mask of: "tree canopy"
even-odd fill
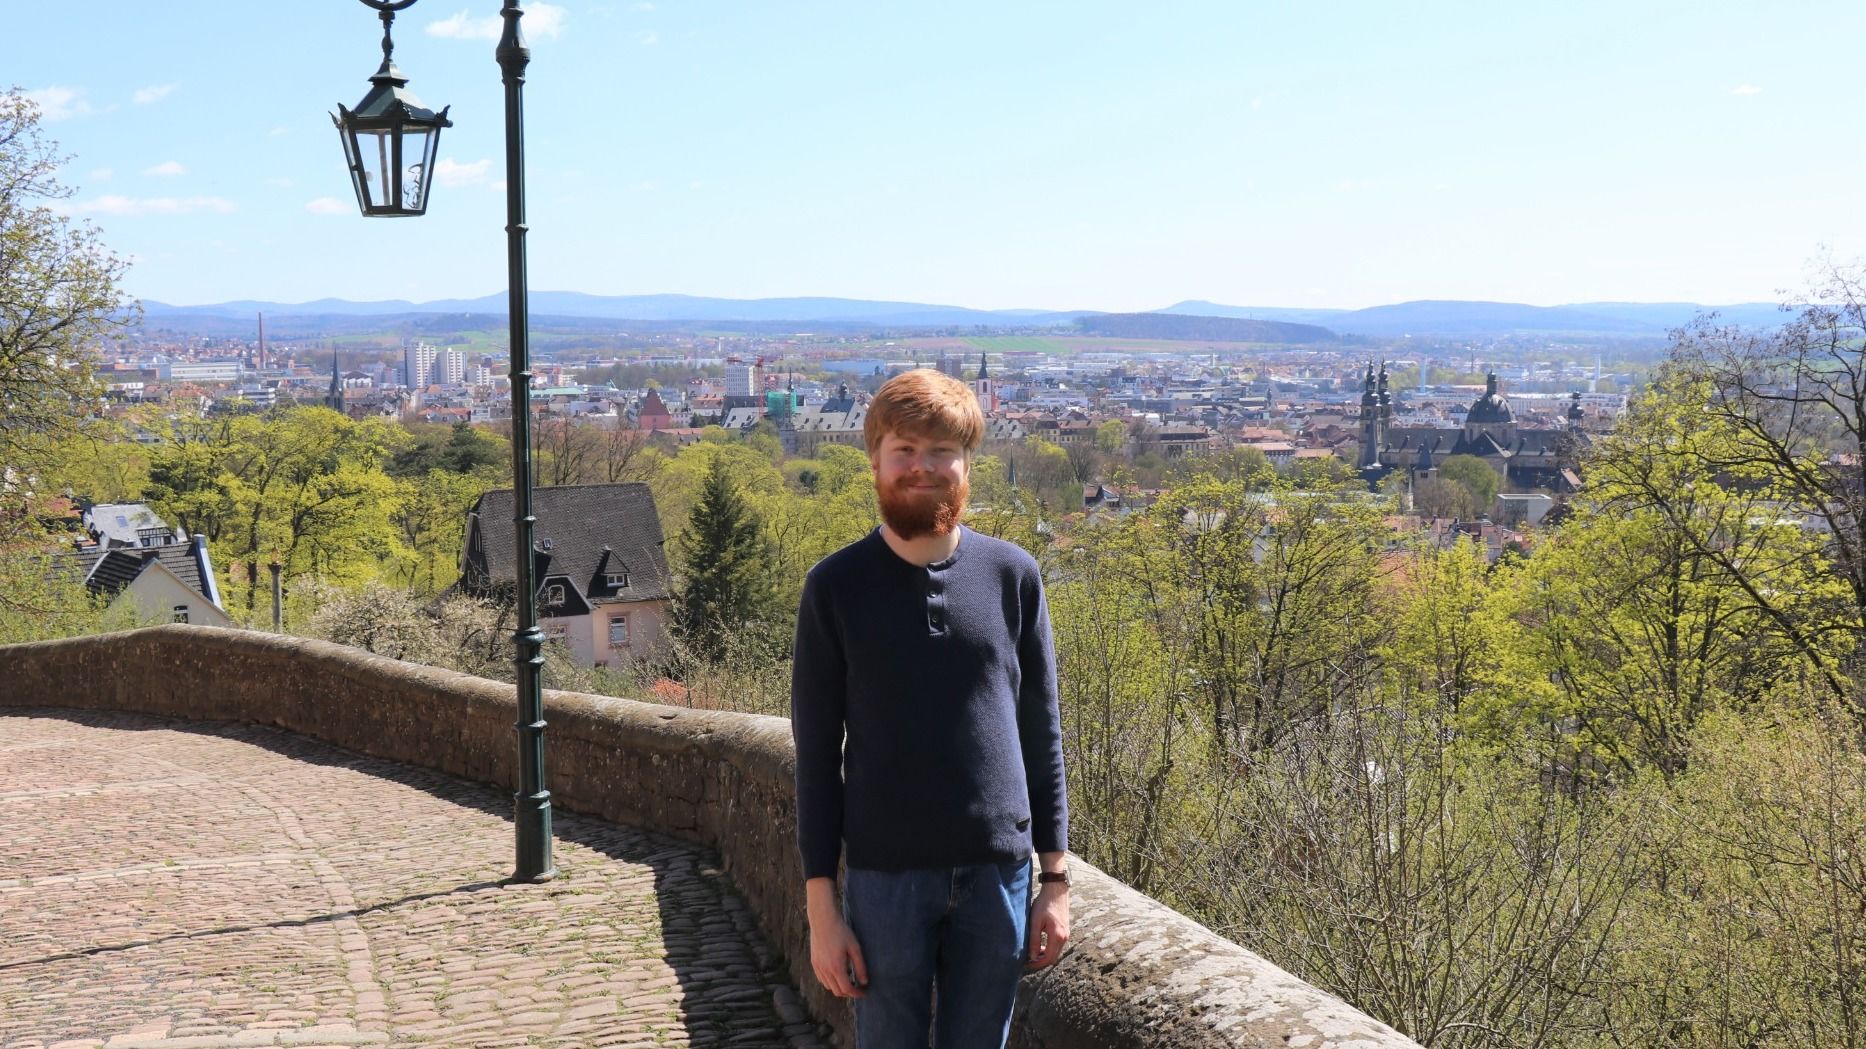
[[[55,210],[51,203],[71,195],[56,176],[63,159],[41,132],[39,107],[16,88],[0,94],[0,410],[0,489],[9,505],[0,515],[16,526],[30,518],[28,503],[61,456],[79,454],[75,438],[89,434],[96,423],[101,388],[94,374],[98,344],[122,331],[133,316],[133,304],[118,285],[128,265],[105,247],[95,229]]]

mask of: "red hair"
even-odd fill
[[[864,424],[864,438],[867,449],[872,455],[887,435],[893,433],[956,440],[971,454],[982,445],[986,424],[975,393],[962,382],[935,370],[922,368],[904,372],[887,381],[870,402]]]

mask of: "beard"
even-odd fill
[[[956,486],[948,484],[933,490],[916,490],[908,486],[916,482],[924,482],[926,478],[910,475],[898,479],[893,484],[878,488],[877,496],[881,516],[890,529],[903,540],[911,540],[923,535],[943,536],[952,532],[959,524],[969,498],[969,479],[961,480]]]

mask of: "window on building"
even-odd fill
[[[627,616],[614,618],[609,621],[609,644],[613,647],[626,646],[629,642],[629,632]]]
[[[565,587],[561,584],[551,584],[546,588],[544,604],[551,606],[562,606],[566,600]]]
[[[544,630],[547,640],[563,641],[567,638],[568,624],[561,622],[544,623]]]
[[[171,616],[171,622],[184,624],[189,623],[190,610],[188,606],[184,604],[173,606]]]
[[[619,589],[628,586],[628,577],[627,573],[610,573],[605,576],[605,585],[611,589]]]

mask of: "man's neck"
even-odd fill
[[[897,556],[913,565],[923,567],[929,564],[949,559],[957,551],[963,526],[955,525],[951,531],[942,535],[924,534],[911,539],[903,539],[884,522],[880,527],[881,535],[889,547]]]

